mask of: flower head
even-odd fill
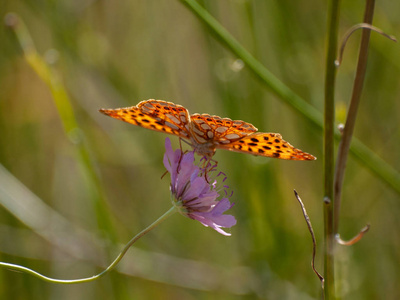
[[[229,228],[236,224],[236,219],[231,215],[222,214],[233,206],[230,202],[227,197],[217,200],[220,196],[217,185],[217,177],[224,173],[220,173],[213,178],[210,173],[216,172],[214,167],[204,169],[194,164],[194,151],[184,153],[179,149],[173,151],[169,138],[166,138],[165,145],[166,151],[164,155],[164,165],[171,176],[171,183],[170,187],[173,204],[178,208],[180,213],[190,218],[201,222],[204,226],[212,228],[223,235],[231,236],[220,227]],[[227,195],[226,189],[229,188],[224,185],[223,189]],[[222,182],[227,178],[225,177]]]

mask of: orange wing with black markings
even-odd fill
[[[287,141],[283,140],[281,135],[276,133],[254,133],[236,141],[232,142],[228,144],[221,144],[216,147],[218,149],[223,149],[238,152],[250,154],[258,156],[263,156],[283,159],[290,160],[315,160],[316,158],[312,155],[294,147],[289,143]]]
[[[174,135],[188,140],[193,149],[199,154],[211,158],[214,154],[216,149],[221,149],[261,156],[292,160],[316,160],[314,156],[294,147],[283,139],[281,135],[277,133],[258,133],[256,127],[249,123],[239,120],[233,120],[207,114],[194,114],[190,116],[188,110],[182,106],[167,101],[150,99],[150,100],[141,101],[138,105],[130,107],[114,109],[101,109],[100,112],[114,118],[145,128]]]
[[[187,110],[183,106],[174,104],[174,103],[158,100],[147,100],[139,103],[138,105],[130,107],[114,109],[100,109],[100,112],[111,117],[121,120],[134,125],[153,130],[170,134],[176,135],[183,138],[190,139],[190,134],[188,129],[188,125],[190,121],[190,117]]]

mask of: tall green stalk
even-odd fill
[[[90,150],[85,138],[84,132],[80,129],[74,113],[70,98],[59,75],[54,68],[41,57],[37,51],[28,29],[20,18],[16,14],[10,13],[6,16],[6,23],[15,33],[17,40],[21,47],[25,60],[41,79],[45,82],[52,94],[54,103],[57,109],[66,137],[76,146],[78,163],[82,170],[89,180],[89,185],[92,203],[96,214],[98,226],[109,239],[115,241],[112,222],[106,209],[107,205],[99,174],[91,157]]]
[[[349,151],[353,135],[357,114],[362,92],[366,72],[369,42],[371,31],[369,30],[363,30],[360,45],[357,67],[350,104],[344,129],[342,138],[338,150],[338,156],[336,165],[335,184],[335,192],[334,219],[335,217],[334,226],[334,230],[335,234],[338,233],[340,208],[341,201],[342,187],[346,165]],[[367,0],[363,23],[372,24],[375,4],[375,0]]]
[[[327,47],[326,64],[325,87],[324,125],[324,216],[324,236],[325,240],[324,247],[324,294],[326,300],[332,299],[336,299],[335,290],[334,265],[335,240],[334,233],[334,178],[334,132],[335,134],[334,121],[335,107],[334,103],[336,71],[336,67],[335,63],[337,52],[338,29],[339,23],[339,16],[340,0],[331,0],[328,12]]]

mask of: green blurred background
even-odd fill
[[[320,284],[310,267],[312,245],[310,235],[293,191],[297,190],[305,203],[317,237],[317,268],[322,272],[323,219],[322,200],[322,131],[271,92],[240,60],[222,45],[187,7],[179,1],[118,1],[29,1],[15,0],[0,2],[0,17],[15,11],[24,22],[40,55],[48,62],[63,84],[79,127],[66,134],[49,87],[27,63],[13,31],[2,25],[0,32],[0,260],[27,266],[52,277],[68,279],[90,276],[101,271],[118,253],[124,243],[170,208],[169,178],[159,179],[165,170],[162,163],[165,136],[109,118],[99,113],[97,109],[136,105],[139,101],[151,98],[168,100],[183,105],[191,112],[208,113],[252,122],[260,131],[279,132],[290,143],[318,157],[314,162],[286,161],[218,151],[215,157],[234,192],[232,199],[236,204],[232,210],[239,222],[230,230],[232,237],[225,237],[195,221],[176,215],[137,242],[114,272],[95,282],[70,286],[50,284],[28,275],[0,268],[0,299],[319,299]],[[199,2],[251,53],[292,90],[322,113],[323,106],[326,13],[327,3],[323,1],[208,0]],[[344,184],[340,229],[343,239],[351,238],[367,223],[371,223],[371,231],[355,246],[338,248],[336,267],[338,294],[345,299],[400,299],[400,194],[350,156]],[[400,110],[400,58],[398,45],[376,34],[372,34],[365,88],[354,135],[396,170],[400,170],[399,116]],[[344,122],[354,76],[360,31],[348,43],[336,85],[337,123]],[[374,25],[400,38],[400,2],[385,0],[377,3]],[[351,26],[362,21],[364,1],[344,1],[342,5],[340,36]],[[174,147],[178,147],[178,138],[172,138]]]

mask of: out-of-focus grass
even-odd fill
[[[322,150],[321,132],[268,91],[248,69],[237,67],[237,58],[221,46],[191,12],[178,1],[49,2],[13,1],[0,5],[1,17],[11,10],[17,12],[26,24],[40,54],[45,56],[49,49],[57,50],[60,58],[54,67],[63,79],[78,122],[92,150],[90,154],[100,171],[102,185],[107,195],[108,208],[119,242],[124,243],[169,208],[168,179],[159,180],[163,172],[162,160],[164,139],[162,135],[107,118],[97,112],[99,108],[131,105],[148,98],[164,99],[184,105],[192,112],[205,112],[251,122],[262,131],[280,132],[291,143],[321,158]],[[128,276],[116,277],[125,286],[119,294],[108,277],[87,285],[70,287],[49,285],[22,274],[0,270],[0,298],[35,299],[38,293],[45,298],[70,299],[129,299],[134,298],[223,299],[252,298],[307,299],[319,297],[319,282],[310,269],[311,245],[307,229],[293,194],[294,188],[299,192],[306,205],[321,247],[322,233],[322,159],[312,162],[289,162],[219,151],[215,157],[234,191],[234,212],[238,219],[230,238],[223,237],[193,221],[175,216],[137,243],[138,250],[167,254],[165,270],[138,254],[136,264],[146,269],[149,275],[127,272]],[[0,163],[37,196],[76,226],[92,233],[94,240],[101,235],[90,200],[93,195],[88,186],[88,180],[76,159],[74,147],[66,138],[49,89],[22,58],[20,47],[11,32],[2,27],[0,35]],[[322,112],[326,5],[318,1],[304,3],[289,1],[202,1],[203,6],[247,49],[286,85]],[[372,230],[352,248],[341,248],[337,268],[343,299],[375,299],[383,295],[393,300],[400,296],[396,283],[400,280],[399,231],[399,196],[369,171],[350,158],[344,184],[341,229],[343,238],[350,237],[369,221]],[[355,136],[395,169],[400,170],[399,115],[399,47],[372,33],[367,76]],[[24,240],[20,230],[30,230],[6,210],[1,209],[1,225],[7,228],[0,244],[1,260],[26,265],[53,276],[68,278],[81,277],[93,271],[95,263],[72,257],[41,238]],[[345,106],[350,96],[358,41],[354,37],[347,47],[343,64],[338,72],[337,103]],[[374,24],[391,34],[399,36],[400,29],[397,14],[400,4],[392,1],[377,2]],[[199,279],[186,284],[184,275],[173,280],[185,268],[171,257],[206,263],[224,272],[207,277],[211,269],[196,270]],[[341,33],[362,19],[362,3],[345,2],[341,19]],[[250,278],[256,287],[240,289],[226,283],[243,282],[239,277],[229,277],[230,271],[243,266],[244,278]],[[135,269],[135,257],[131,256],[121,270]],[[106,263],[106,255],[98,261]],[[113,248],[107,242],[103,248]]]

